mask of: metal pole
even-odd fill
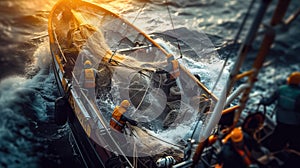
[[[275,32],[273,28],[271,27],[269,27],[264,38],[259,51],[253,65],[254,73],[250,76],[249,77],[248,82],[250,86],[251,87],[246,88],[246,89],[243,94],[241,99],[240,100],[240,107],[236,113],[235,114],[233,125],[232,127],[235,127],[240,117],[241,113],[245,107],[249,97],[250,92],[254,85],[254,84],[257,80],[257,76],[259,71],[263,65],[265,58],[273,43],[275,36]]]
[[[276,8],[271,21],[270,24],[272,26],[274,26],[281,22],[283,20],[283,16],[284,17],[289,5],[291,0],[279,0]]]
[[[242,66],[248,52],[250,48],[252,43],[256,36],[256,34],[262,21],[264,15],[269,5],[272,0],[261,0],[261,3],[256,16],[254,20],[248,33],[244,42],[240,48],[238,53],[238,57],[234,66],[230,74],[230,81],[228,86],[227,87],[227,96],[231,90],[232,86],[233,87],[236,80],[235,79],[236,75],[238,74],[241,67]]]

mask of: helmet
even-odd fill
[[[121,107],[128,108],[130,106],[130,102],[127,100],[123,100],[120,105]]]
[[[296,84],[296,85],[300,84],[300,72],[294,72],[287,78],[287,82],[290,86],[290,84]]]
[[[243,133],[240,127],[238,128],[234,128],[230,134],[231,134],[231,140],[234,142],[241,142],[243,139]]]
[[[90,61],[88,60],[87,59],[84,63],[84,68],[91,68],[92,65]]]

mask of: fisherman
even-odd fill
[[[167,65],[163,70],[161,69],[156,71],[155,73],[158,74],[166,74],[166,79],[164,80],[163,89],[164,93],[168,96],[168,102],[170,98],[173,102],[172,97],[177,97],[175,98],[176,100],[180,99],[181,94],[180,90],[182,90],[182,87],[180,81],[176,79],[178,79],[180,75],[180,71],[179,67],[180,67],[178,60],[176,60],[175,61],[174,56],[169,56],[168,61],[167,59],[168,64]],[[173,88],[173,89],[170,88],[174,87]],[[174,95],[171,95],[172,94]]]
[[[238,128],[234,128],[222,141],[224,144],[222,147],[221,151],[218,153],[217,158],[217,163],[215,167],[218,168],[243,168],[256,167],[253,165],[256,165],[252,156],[251,151],[255,148],[256,144],[245,132],[244,134],[242,130],[239,126]]]
[[[127,110],[130,105],[130,102],[127,100],[123,100],[120,105],[121,106],[116,106],[112,114],[112,119],[111,117],[110,124],[111,128],[112,128],[117,131],[121,133],[125,132],[124,131],[125,123],[128,122],[132,125],[136,126],[139,124],[136,121],[129,118],[124,115],[124,114]]]
[[[277,99],[276,120],[277,124],[272,134],[269,139],[271,140],[267,143],[267,147],[272,151],[277,151],[283,149],[288,144],[290,149],[296,150],[296,151],[300,152],[300,136],[295,135],[300,131],[300,72],[292,72],[287,79],[287,84],[282,85],[275,91],[271,97],[262,99],[259,104],[268,105],[272,104]]]
[[[82,70],[80,78],[79,83],[82,88],[87,90],[89,95],[94,95],[96,87],[96,84],[97,70],[93,68],[92,69],[92,65],[91,61],[87,60],[84,63],[84,69]]]

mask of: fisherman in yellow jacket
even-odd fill
[[[117,131],[123,133],[126,121],[127,122],[128,122],[132,125],[136,126],[137,124],[137,122],[131,119],[130,119],[123,114],[127,111],[127,110],[130,105],[130,102],[127,100],[123,100],[120,105],[121,106],[116,106],[112,114],[112,119],[111,117],[110,124],[111,128],[112,128]]]

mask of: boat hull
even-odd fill
[[[160,157],[164,157],[166,150],[174,155],[176,161],[182,161],[183,157],[183,145],[174,145],[147,133],[143,130],[139,128],[129,127],[135,131],[136,135],[147,136],[149,141],[158,142],[150,144],[154,146],[149,150],[148,144],[144,145],[144,149],[139,149],[139,156],[130,149],[128,150],[131,144],[121,140],[124,135],[119,135],[115,136],[114,130],[110,128],[106,114],[112,113],[109,111],[102,111],[103,106],[99,107],[96,101],[99,92],[95,90],[95,95],[91,96],[89,90],[83,89],[80,83],[80,73],[84,67],[83,63],[87,58],[91,59],[101,72],[105,71],[104,76],[97,83],[101,83],[100,90],[101,96],[108,90],[112,90],[112,80],[118,81],[119,86],[128,85],[121,89],[120,94],[124,92],[129,93],[129,97],[121,95],[111,101],[121,101],[118,99],[130,99],[137,110],[146,111],[143,114],[163,122],[163,127],[168,127],[175,122],[176,117],[180,123],[183,117],[188,120],[198,115],[196,111],[204,112],[208,106],[199,110],[199,104],[188,106],[184,103],[192,103],[188,98],[181,98],[186,95],[196,98],[195,101],[199,100],[199,95],[208,94],[211,100],[209,103],[214,103],[217,99],[193,74],[189,73],[185,67],[177,64],[178,71],[181,76],[176,79],[170,75],[173,70],[169,68],[169,64],[178,63],[174,56],[169,53],[151,38],[130,23],[114,13],[94,4],[82,1],[74,1],[60,0],[53,8],[50,14],[48,27],[49,31],[50,47],[53,60],[53,70],[61,96],[60,100],[65,102],[66,112],[71,130],[80,154],[82,156],[84,163],[87,167],[97,167],[128,166],[133,167],[132,163],[142,167],[146,162],[149,167],[156,167],[156,162]],[[141,87],[140,83],[145,76],[149,79],[156,74],[159,80],[155,81],[147,80],[154,85],[151,94],[155,96],[153,102],[142,103],[141,100],[148,94],[147,90],[134,92],[130,92],[130,89],[135,90],[134,86]],[[184,90],[188,93],[182,94],[173,90],[171,92],[171,87],[177,87],[181,89],[182,85],[187,85],[191,88]],[[176,109],[183,111],[182,117],[179,117],[175,108],[186,108],[184,109]],[[92,56],[84,54],[86,47]],[[130,98],[135,95],[141,95],[137,98],[133,99]],[[161,115],[154,112],[162,110]],[[129,36],[123,37],[120,32]],[[92,48],[91,44],[99,44]],[[119,25],[119,30],[113,27]],[[131,76],[131,81],[125,81]],[[143,139],[143,143],[147,142],[147,139]],[[172,94],[176,94],[170,100]],[[107,70],[107,67],[114,70]],[[117,48],[114,43],[118,43]],[[113,72],[115,76],[109,74]],[[152,108],[148,108],[150,103]],[[97,21],[100,17],[101,21]],[[134,160],[138,157],[138,161]],[[159,145],[164,144],[164,147]],[[130,137],[131,140],[135,138]]]

